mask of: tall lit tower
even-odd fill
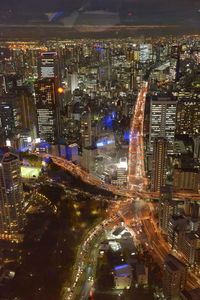
[[[192,97],[192,95],[191,94],[191,98],[181,98],[181,96],[178,100],[177,107],[177,121],[176,132],[177,134],[186,135],[193,137],[199,136],[200,132],[200,119],[199,115],[200,107],[200,103],[199,98]]]
[[[178,82],[179,82],[180,76],[180,56],[182,49],[183,48],[179,45],[174,45],[176,46],[172,46],[171,50],[172,49],[171,57],[175,59],[176,59],[176,74],[175,81]]]
[[[45,79],[37,81],[35,84],[35,94],[37,114],[38,132],[40,138],[46,141],[50,142],[54,142],[59,133],[59,109],[57,101],[56,89],[55,82],[54,80],[49,78],[50,79]]]
[[[17,237],[20,232],[23,228],[24,222],[23,199],[23,191],[21,178],[20,173],[20,164],[18,156],[11,152],[7,152],[10,150],[7,148],[1,148],[0,151],[0,234],[2,238],[6,238],[11,239]]]
[[[57,52],[53,52],[53,51],[51,52],[42,52],[39,54],[38,63],[38,74],[40,79],[45,78],[53,78],[57,77],[58,73],[58,57]]]
[[[150,118],[150,131],[149,138],[150,152],[154,151],[153,150],[153,143],[155,138],[158,137],[165,137],[168,141],[169,142],[168,149],[169,152],[173,152],[174,140],[176,124],[176,101],[170,98],[166,97],[156,97],[158,96],[151,98],[151,104],[150,109],[151,107]]]
[[[35,83],[35,91],[36,105],[38,125],[38,133],[40,138],[49,142],[54,142],[60,133],[60,102],[58,90],[59,84],[59,66],[58,61],[57,52],[44,52],[40,53],[38,61],[38,72],[40,80]]]
[[[151,184],[151,191],[156,192],[160,191],[160,187],[164,186],[166,182],[166,168],[167,148],[167,141],[166,139],[162,137],[157,137],[154,142],[153,153],[152,167]]]

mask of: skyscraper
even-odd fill
[[[173,152],[174,140],[176,124],[176,101],[168,97],[163,97],[155,96],[151,99],[150,112],[150,127],[149,142],[150,152],[154,151],[153,150],[153,143],[155,138],[158,137],[165,137],[168,141],[169,143],[168,148],[168,152]]]
[[[1,97],[0,98],[0,139],[1,145],[5,145],[5,139],[7,138],[11,138],[18,133],[19,133],[20,125],[20,117],[18,104],[18,100],[16,96],[12,94],[8,94]]]
[[[168,242],[171,248],[176,250],[177,251],[181,249],[184,243],[184,238],[185,234],[189,228],[188,227],[188,220],[184,216],[175,214],[177,215],[171,215],[169,219],[168,226]]]
[[[82,146],[85,147],[89,147],[95,144],[96,128],[95,123],[93,119],[93,115],[92,115],[90,107],[88,107],[87,112],[83,113],[81,117],[81,130],[80,128],[82,142]]]
[[[168,228],[170,216],[177,213],[178,209],[178,205],[177,205],[176,201],[172,200],[172,186],[167,185],[160,188],[159,210],[159,226],[162,231],[166,234],[168,233]]]
[[[38,63],[38,72],[40,80],[35,83],[35,89],[36,105],[38,124],[38,131],[39,137],[50,142],[54,142],[57,137],[59,136],[60,132],[60,98],[57,91],[60,83],[58,57],[57,52],[43,52],[39,54]]]
[[[186,281],[187,270],[187,266],[170,254],[166,257],[164,264],[163,277],[163,291],[165,296],[167,300],[179,300],[180,298],[180,292],[184,289]]]
[[[188,169],[182,168],[175,168],[174,171],[174,180],[173,182],[174,186],[174,190],[179,192],[182,191],[196,192],[197,193],[199,188],[200,178],[200,174],[197,169],[192,169],[186,168]]]
[[[167,148],[167,141],[166,139],[162,137],[159,137],[154,140],[153,151],[152,167],[151,182],[151,191],[156,192],[160,191],[161,186],[164,186],[166,182],[166,168]]]
[[[50,79],[44,79],[36,82],[35,85],[35,91],[36,105],[38,125],[38,133],[40,138],[45,140],[49,142],[54,142],[56,138],[60,131],[59,128],[59,106],[58,102],[57,97],[55,82],[54,80],[49,78]]]
[[[191,137],[198,136],[200,133],[200,118],[199,114],[200,108],[200,102],[199,98],[190,99],[184,98],[183,98],[178,101],[177,106],[177,118],[176,133],[179,134],[184,135],[188,135],[193,136]],[[192,97],[192,95],[189,96]]]
[[[19,127],[21,136],[24,136],[31,137],[33,140],[36,136],[36,125],[37,123],[36,110],[34,98],[31,94],[27,88],[22,87],[17,89],[17,109],[19,121]]]
[[[2,148],[0,151],[0,233],[2,238],[13,238],[17,237],[18,233],[23,229],[24,222],[23,201],[23,191],[21,178],[20,173],[20,165],[18,156],[11,152],[10,153],[8,148]]]
[[[12,135],[15,130],[16,126],[15,127],[14,113],[14,109],[13,105],[10,101],[8,102],[6,98],[1,97],[0,100],[0,127],[1,143],[3,139],[4,141],[6,137],[10,137],[10,135]]]
[[[200,135],[199,135],[193,139],[194,147],[193,154],[194,158],[200,161]]]
[[[127,183],[127,168],[122,167],[118,166],[117,171],[117,181],[119,185],[126,185]]]
[[[45,78],[55,78],[58,74],[58,59],[57,52],[51,51],[53,52],[42,52],[39,54],[38,63],[38,74],[40,79]]]
[[[183,244],[182,249],[181,249],[184,254],[188,260],[188,261],[190,264],[199,263],[200,242],[200,237],[199,233],[195,232],[192,231],[185,234]]]

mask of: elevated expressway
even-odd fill
[[[117,195],[131,198],[135,198],[139,197],[144,200],[149,199],[159,199],[159,192],[150,192],[146,190],[147,184],[147,178],[145,178],[144,157],[143,135],[144,113],[145,107],[146,97],[148,86],[147,82],[144,82],[138,94],[134,114],[131,125],[130,133],[129,154],[129,164],[128,179],[128,183],[127,187],[119,187],[111,185],[106,184],[101,181],[85,171],[78,166],[67,160],[63,158],[44,153],[37,154],[41,157],[47,158],[50,157],[55,164],[66,170],[72,174],[73,176],[81,178],[82,181],[108,191],[112,192]],[[172,198],[179,199],[188,199],[200,201],[200,194],[188,193],[174,193]]]
[[[139,150],[136,154],[132,153],[129,157],[133,162],[128,164],[132,166],[129,171],[128,180],[128,187],[120,187],[104,183],[100,180],[94,177],[90,174],[85,171],[78,166],[67,160],[59,157],[44,153],[40,153],[39,156],[42,158],[52,158],[53,163],[71,173],[73,176],[78,177],[84,182],[89,184],[94,185],[102,189],[112,192],[117,195],[132,198],[139,197],[145,200],[148,199],[159,199],[159,192],[149,192],[141,189],[143,187],[145,188],[147,182],[146,178],[142,178],[142,176],[138,175],[134,175],[133,172],[134,168],[139,172],[136,174],[142,174],[143,171],[139,171],[141,166],[143,166],[144,162],[139,162],[138,157],[144,157]],[[200,194],[188,193],[174,193],[172,198],[181,199],[190,199],[200,201]],[[137,160],[134,159],[135,156],[137,156]],[[135,167],[134,166],[137,161],[137,166]],[[139,136],[138,140],[141,139]],[[131,153],[131,151],[128,152]],[[143,146],[143,141],[142,144]]]
[[[110,185],[106,185],[83,170],[78,166],[67,160],[62,158],[47,154],[39,154],[42,158],[50,157],[55,164],[66,170],[76,177],[81,178],[83,182],[94,185],[102,189],[113,192],[114,194],[123,196],[127,198],[126,200],[116,202],[111,204],[108,211],[108,216],[105,221],[106,222],[113,217],[121,216],[128,228],[129,225],[126,216],[123,212],[129,209],[133,202],[133,199],[140,203],[137,199],[146,199],[155,198],[159,199],[159,193],[151,193],[146,190],[147,185],[147,181],[145,178],[143,141],[143,131],[144,113],[147,90],[148,86],[145,81],[139,92],[131,125],[129,151],[129,160],[128,183],[127,188],[114,186]],[[157,228],[156,223],[149,210],[151,203],[146,205],[145,211],[139,210],[137,209],[133,217],[136,222],[141,222],[142,224],[150,246],[153,250],[153,256],[158,259],[158,263],[162,265],[165,258],[168,253],[172,253],[184,262],[186,262],[181,253],[175,254],[172,251],[169,247],[168,243],[164,240],[162,235]],[[76,293],[83,287],[81,278],[87,278],[82,273],[80,266],[75,264],[75,267],[71,287],[68,292],[66,291],[63,296],[63,300],[72,299],[76,299]],[[200,286],[200,280],[199,276],[195,275],[193,271],[189,269],[187,283],[187,288],[195,288]],[[177,193],[172,196],[178,199],[190,199],[200,201],[200,194],[189,194]],[[91,252],[93,248],[91,243],[93,234],[88,237],[88,248]],[[83,257],[81,263],[86,269],[87,261],[85,254],[81,253]],[[101,232],[99,225],[95,227],[94,232],[98,233]],[[84,296],[83,299],[87,299]],[[80,260],[78,256],[78,261]]]
[[[145,82],[139,92],[136,103],[135,110],[131,126],[130,132],[129,155],[129,162],[128,183],[128,187],[130,191],[138,191],[142,192],[147,189],[145,189],[145,185],[147,182],[145,178],[144,159],[144,155],[143,134],[144,114],[148,84]]]

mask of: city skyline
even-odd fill
[[[0,299],[5,300],[63,300],[152,299],[175,300],[198,299],[200,292],[200,78],[200,36],[195,34],[176,36],[160,35],[156,37],[141,35],[131,37],[95,39],[90,38],[70,39],[51,38],[44,29],[45,40],[34,39],[29,28],[37,28],[39,23],[20,25],[16,29],[16,39],[20,28],[23,36],[25,30],[31,37],[27,40],[6,40],[3,34],[0,44],[0,196],[1,200],[0,221]],[[104,9],[105,2],[99,1],[93,5],[86,1],[81,4],[81,12]],[[55,28],[63,25],[53,24],[51,33],[55,35]],[[163,1],[157,10],[166,9]],[[182,11],[186,10],[187,4],[185,0]],[[113,31],[120,25],[113,24]],[[110,31],[110,26],[106,26],[105,31]],[[179,1],[175,1],[173,6],[179,5]],[[15,27],[11,23],[7,29]],[[89,30],[94,31],[90,23]]]

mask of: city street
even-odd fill
[[[106,227],[116,223],[116,222],[119,217],[115,216],[116,217],[111,217],[103,221],[95,227],[89,231],[80,246],[77,255],[76,263],[74,264],[73,271],[72,279],[70,287],[68,286],[64,286],[62,299],[65,300],[72,300],[70,299],[76,300],[80,299],[80,292],[82,299],[87,299],[89,293],[92,286],[92,279],[95,273],[95,267],[97,259],[98,248],[104,231],[105,231]],[[90,283],[86,281],[91,277]]]

